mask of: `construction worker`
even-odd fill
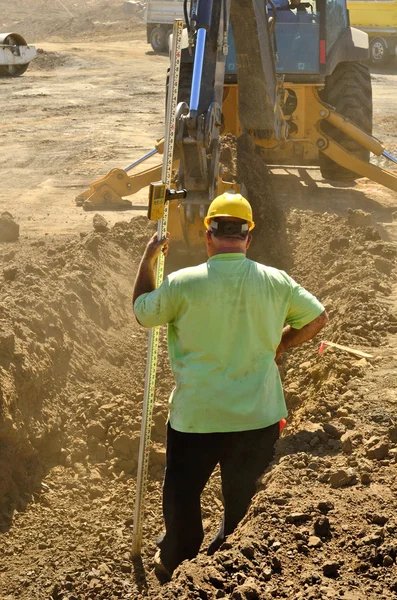
[[[224,505],[224,516],[220,529],[208,549],[209,554],[215,552],[243,517],[256,490],[257,481],[273,459],[275,443],[279,437],[279,421],[288,416],[276,361],[286,349],[312,339],[328,321],[322,304],[284,272],[250,260],[246,256],[254,226],[251,205],[239,194],[225,193],[215,199],[209,207],[205,221],[208,262],[171,273],[155,290],[155,263],[161,251],[167,254],[169,239],[158,240],[156,233],[150,240],[144,252],[136,278],[133,297],[135,315],[139,323],[148,328],[168,323],[169,356],[176,384],[170,398],[163,503],[165,533],[158,542],[159,549],[155,558],[156,574],[164,580],[170,579],[172,572],[182,561],[196,557],[203,539],[200,496],[216,465],[220,464]]]

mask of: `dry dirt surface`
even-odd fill
[[[131,313],[132,284],[142,250],[153,228],[142,214],[108,212],[105,221],[76,207],[73,198],[90,181],[116,166],[125,166],[150,149],[162,133],[166,56],[152,54],[140,15],[125,15],[121,1],[30,0],[26,2],[0,0],[0,30],[19,32],[39,48],[39,56],[21,79],[2,79],[0,227],[0,329],[0,600],[192,599],[269,600],[273,598],[369,600],[397,598],[397,376],[396,195],[362,179],[355,186],[333,185],[321,180],[317,169],[272,169],[273,195],[284,213],[279,237],[262,260],[288,267],[289,272],[323,301],[331,317],[323,338],[368,353],[366,358],[328,347],[319,355],[320,339],[288,353],[281,367],[290,415],[274,459],[242,524],[213,557],[206,557],[204,545],[197,559],[180,565],[170,584],[160,586],[152,570],[156,538],[162,531],[161,504],[167,399],[173,383],[166,351],[166,332],[162,330],[141,565],[131,559],[131,541],[147,338]],[[375,133],[396,154],[397,101],[395,74],[374,73]],[[223,509],[217,472],[205,490],[202,505],[207,542],[214,535]],[[139,210],[146,204],[144,191],[133,200]],[[171,248],[167,269],[175,265]]]

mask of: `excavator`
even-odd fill
[[[323,179],[334,181],[351,181],[364,176],[397,192],[397,175],[370,162],[370,153],[397,162],[372,135],[372,94],[370,73],[364,62],[368,59],[369,47],[367,34],[350,26],[346,0],[192,0],[184,1],[186,40],[182,51],[175,125],[174,174],[172,186],[178,192],[169,204],[169,229],[174,239],[182,239],[191,249],[203,244],[203,220],[210,200],[227,190],[240,191],[241,182],[230,179],[220,159],[221,140],[249,136],[255,149],[267,165],[319,165]],[[94,182],[75,201],[86,210],[127,209],[132,204],[124,198],[161,178],[161,165],[135,174],[134,169],[147,158],[163,151],[164,144],[161,140],[154,149],[125,169],[114,169],[104,177]],[[166,128],[174,125],[166,122]]]

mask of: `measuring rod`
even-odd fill
[[[144,502],[146,493],[151,439],[151,432],[152,416],[155,397],[155,387],[160,327],[155,327],[149,331],[148,350],[145,379],[140,444],[139,449],[134,520],[132,543],[132,555],[137,556],[141,555]],[[173,28],[173,42],[172,46],[168,97],[167,104],[165,138],[162,171],[162,182],[169,188],[171,183],[175,130],[176,111],[178,98],[178,87],[181,59],[183,20],[175,20]],[[158,222],[157,231],[158,239],[165,239],[167,232],[168,210],[168,203],[165,202],[163,217]],[[156,288],[162,283],[164,275],[164,256],[161,252],[157,261],[156,280]]]

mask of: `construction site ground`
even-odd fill
[[[331,319],[321,338],[369,353],[368,358],[329,348],[319,355],[320,338],[288,353],[281,367],[290,415],[277,452],[243,523],[212,558],[205,555],[206,544],[216,531],[223,511],[218,472],[213,476],[202,498],[205,541],[197,559],[181,564],[170,583],[161,587],[153,572],[154,539],[162,533],[161,490],[165,458],[165,430],[168,396],[173,385],[166,349],[166,331],[162,329],[141,564],[131,559],[131,538],[147,341],[147,332],[138,326],[131,311],[132,284],[143,248],[154,227],[145,219],[146,189],[133,198],[134,211],[102,213],[109,226],[93,225],[93,216],[75,205],[74,198],[90,182],[115,167],[124,167],[146,153],[163,134],[165,85],[168,56],[155,54],[148,45],[141,10],[134,14],[124,13],[122,0],[13,0],[0,0],[0,30],[20,33],[40,50],[24,77],[1,79],[0,213],[8,212],[19,226],[19,239],[0,243],[0,600],[113,600],[117,598],[269,600],[273,598],[369,600],[397,598],[397,340],[397,284],[395,268],[397,249],[397,195],[363,178],[352,186],[322,181],[317,168],[272,168],[273,198],[284,211],[283,229],[273,242],[270,262],[277,266],[278,255],[292,276],[323,300]],[[397,123],[396,64],[372,74],[374,97],[374,132],[392,154],[397,155]],[[0,217],[0,235],[14,229],[9,217]],[[176,264],[171,245],[168,270]]]

